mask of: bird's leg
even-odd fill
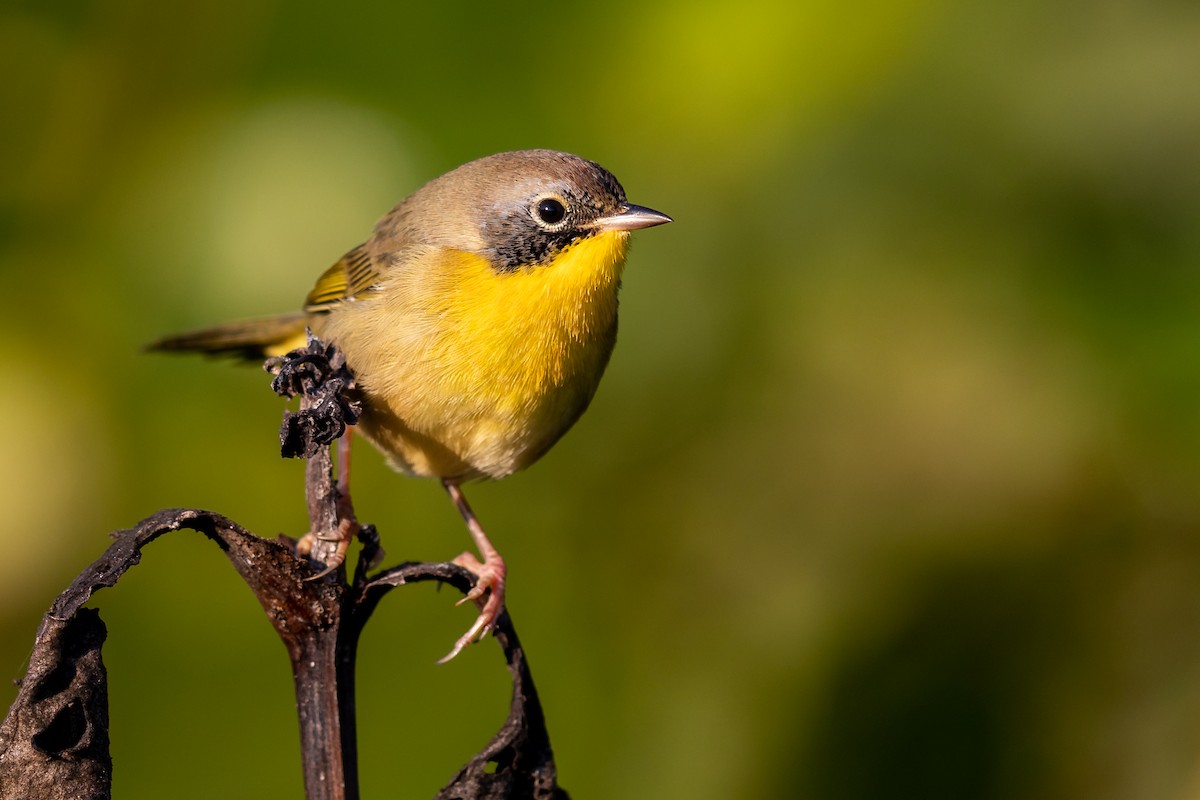
[[[492,629],[504,607],[506,568],[505,562],[488,538],[458,485],[452,481],[444,480],[443,485],[463,518],[483,560],[468,551],[457,557],[453,562],[475,574],[476,580],[475,585],[461,602],[472,601],[480,608],[480,614],[470,629],[458,639],[450,653],[438,661],[444,663],[452,659],[469,644],[482,638]]]
[[[353,521],[356,528],[357,526],[350,494],[351,443],[354,427],[348,425],[342,436],[338,439],[337,460],[338,467],[337,490],[337,514],[339,521],[339,526],[345,520]]]

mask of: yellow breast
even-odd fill
[[[568,247],[551,263],[514,272],[497,272],[484,258],[457,250],[430,254],[421,268],[404,271],[367,301],[348,303],[330,315],[319,332],[342,347],[368,398],[361,428],[404,472],[445,478],[502,477],[534,462],[575,422],[591,400],[615,342],[619,282],[629,235],[618,231],[597,234]]]

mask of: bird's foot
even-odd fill
[[[502,558],[497,554],[491,554],[482,563],[473,553],[465,552],[452,561],[456,564],[465,568],[476,576],[476,583],[458,605],[468,601],[474,602],[480,608],[480,613],[471,628],[457,640],[451,651],[437,663],[445,663],[457,656],[467,645],[479,641],[492,630],[504,608],[506,566]]]
[[[332,573],[344,564],[350,542],[358,535],[360,527],[357,521],[351,516],[339,518],[337,530],[326,533],[307,533],[297,542],[296,551],[301,555],[311,555],[318,542],[324,545],[331,543],[336,545],[332,552],[324,551],[319,554],[323,557],[324,569],[316,574],[309,577],[305,581],[315,581]]]

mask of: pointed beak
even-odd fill
[[[672,218],[665,214],[646,207],[624,203],[617,212],[600,218],[595,221],[594,225],[602,230],[629,231],[651,227],[672,222]]]

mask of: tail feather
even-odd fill
[[[229,356],[250,360],[262,360],[270,356],[281,355],[304,344],[308,316],[301,311],[293,314],[235,322],[213,327],[167,336],[148,345],[146,350],[174,352],[197,352],[220,356]]]

